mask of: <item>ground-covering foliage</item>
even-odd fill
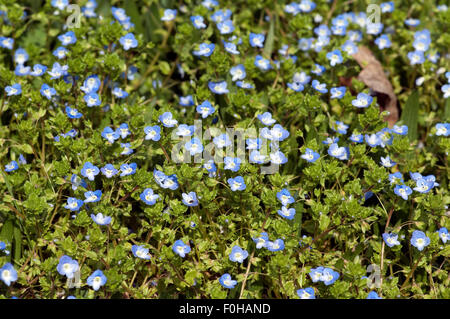
[[[0,0],[0,165],[0,297],[10,298],[449,298],[449,229],[450,71],[450,13],[444,1],[354,1],[172,0],[79,1],[77,7],[64,0],[30,1]]]

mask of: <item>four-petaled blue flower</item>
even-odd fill
[[[186,245],[182,240],[177,240],[172,247],[173,252],[179,255],[180,257],[184,258],[186,254],[190,252],[191,250],[190,246]]]
[[[426,236],[427,235],[423,232],[418,230],[415,230],[413,233],[410,241],[412,245],[418,249],[420,251],[421,251],[427,246],[430,244],[430,238]]]
[[[103,273],[102,271],[97,269],[97,270],[92,273],[87,279],[87,284],[92,287],[95,291],[98,291],[101,286],[105,285],[106,281],[107,283],[107,278]]]
[[[248,256],[248,252],[240,247],[236,245],[232,248],[230,255],[229,253],[229,260],[233,262],[243,263],[243,262]]]
[[[228,273],[224,273],[219,279],[220,284],[224,287],[230,289],[234,288],[237,283],[237,281],[232,279],[230,274]]]

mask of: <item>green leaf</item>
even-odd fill
[[[275,20],[272,18],[270,23],[269,30],[266,40],[265,45],[263,51],[263,55],[267,58],[269,58],[271,55],[273,50],[274,38],[274,26]]]
[[[402,111],[402,120],[404,124],[408,126],[408,136],[411,141],[417,140],[418,134],[418,122],[419,100],[419,95],[418,91],[414,91],[408,98]]]

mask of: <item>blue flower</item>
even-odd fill
[[[249,38],[249,42],[252,47],[256,47],[263,48],[265,39],[265,35],[264,34],[260,34],[250,33]]]
[[[389,38],[386,34],[383,34],[375,40],[375,44],[377,45],[380,50],[391,47],[391,42]]]
[[[118,98],[122,99],[127,97],[129,94],[125,91],[118,87],[115,87],[112,92],[112,94]]]
[[[364,136],[361,134],[359,134],[355,132],[353,132],[349,139],[350,139],[350,141],[357,143],[362,143],[364,140]]]
[[[224,273],[219,279],[220,284],[224,287],[230,289],[234,288],[237,283],[237,281],[236,280],[232,280],[231,275],[227,273]]]
[[[312,287],[308,287],[306,288],[297,290],[296,292],[300,299],[315,299],[315,293],[313,288]]]
[[[406,200],[408,199],[408,197],[412,192],[411,188],[405,185],[396,185],[396,187],[394,189],[394,193],[399,196]]]
[[[118,170],[111,164],[106,164],[101,170],[102,174],[106,176],[108,178],[110,178],[118,173]]]
[[[369,106],[372,102],[373,101],[373,97],[365,93],[359,93],[356,99],[352,100],[352,105],[359,108],[365,108]]]
[[[144,131],[146,135],[144,140],[148,140],[159,141],[161,136],[160,134],[161,128],[157,125],[153,126],[148,126],[144,128]]]
[[[201,29],[206,28],[206,24],[204,22],[204,18],[201,16],[191,16],[190,19],[196,29]]]
[[[309,273],[310,276],[312,281],[315,282],[317,282],[321,280],[324,268],[324,267],[321,266],[316,268],[311,268],[310,272]]]
[[[72,211],[79,211],[83,205],[84,204],[83,200],[78,199],[73,197],[69,197],[67,200],[67,204],[63,207]]]
[[[148,205],[154,205],[156,202],[160,197],[158,194],[154,194],[153,189],[149,188],[146,188],[140,195],[140,199],[145,203]]]
[[[189,95],[185,96],[180,96],[180,105],[184,107],[186,107],[194,105],[194,101],[192,95]]]
[[[349,156],[349,149],[346,147],[339,147],[337,143],[332,143],[334,144],[331,144],[328,150],[328,154],[332,156],[333,157],[337,158],[340,160],[347,160]]]
[[[113,130],[111,127],[107,126],[108,127],[105,127],[101,134],[101,136],[107,140],[111,143],[114,143],[115,140],[119,139],[120,136],[117,131]]]
[[[309,0],[302,0],[299,4],[299,8],[302,12],[306,13],[310,12],[315,9],[316,5],[315,3]]]
[[[347,130],[349,126],[344,124],[344,123],[340,121],[336,121],[334,126],[331,127],[333,130],[339,132],[337,133],[346,134],[347,132]]]
[[[8,50],[12,50],[13,48],[14,43],[14,39],[13,38],[1,37],[0,38],[0,47],[10,49]]]
[[[212,44],[205,43],[203,43],[199,45],[199,49],[195,51],[193,51],[193,54],[197,56],[204,56],[209,57],[213,52],[215,48],[215,44],[211,43]]]
[[[120,177],[126,176],[130,175],[135,174],[137,168],[137,164],[135,163],[132,163],[128,164],[123,164],[120,166],[120,170],[121,172]]]
[[[213,15],[212,13],[211,18],[215,23],[219,23],[226,20],[230,19],[232,14],[231,10],[227,9],[225,11],[223,10],[217,10]]]
[[[174,20],[177,14],[177,10],[175,9],[167,9],[164,11],[164,15],[161,18],[162,21],[169,21]]]
[[[233,32],[235,28],[234,27],[233,23],[231,20],[227,19],[227,20],[217,23],[217,27],[219,30],[221,34],[228,34]]]
[[[381,140],[377,134],[373,134],[369,135],[366,134],[365,136],[365,140],[367,144],[371,147],[375,147],[381,145]]]
[[[301,157],[309,162],[314,162],[320,157],[319,153],[316,152],[311,149],[307,148],[306,147],[305,153],[301,155]]]
[[[318,36],[323,36],[321,37],[329,36],[331,33],[329,29],[326,25],[322,24],[314,29],[314,33]]]
[[[185,149],[189,151],[191,156],[197,154],[202,153],[204,148],[201,142],[198,138],[192,138],[190,141],[185,143]]]
[[[207,161],[207,162],[203,164],[203,168],[204,168],[210,173],[216,172],[217,168],[216,165],[215,165],[213,160],[211,160]]]
[[[14,54],[14,61],[15,63],[20,65],[24,65],[25,62],[28,61],[29,57],[28,53],[22,48],[20,48],[16,50]]]
[[[87,186],[86,182],[77,175],[76,174],[72,174],[70,181],[72,185],[72,189],[75,190],[80,186],[84,188],[87,188]]]
[[[94,177],[99,174],[99,170],[97,166],[95,166],[91,163],[90,162],[86,162],[81,170],[81,175],[88,178],[91,182],[92,181],[96,178]]]
[[[175,126],[178,122],[178,121],[172,118],[173,116],[171,112],[166,112],[159,116],[159,121],[162,122],[163,126],[168,127],[170,128]]]
[[[272,68],[270,61],[264,58],[260,55],[256,55],[254,65],[258,68],[263,71],[266,71]]]
[[[67,69],[68,71],[68,65],[61,66],[58,62],[55,62],[53,65],[51,70],[47,72],[51,77],[50,79],[59,79],[59,78],[68,74]]]
[[[407,54],[408,59],[410,60],[410,64],[413,65],[418,64],[422,64],[425,60],[424,56],[422,51],[412,51]]]
[[[193,135],[195,130],[195,126],[193,125],[187,126],[189,125],[184,124],[180,124],[182,125],[179,125],[175,133],[179,136],[191,136]]]
[[[403,175],[399,172],[394,172],[396,173],[389,174],[389,180],[391,184],[402,184],[404,183],[403,179]]]
[[[66,106],[65,110],[68,117],[74,119],[80,118],[84,115],[77,110],[77,109]]]
[[[224,47],[225,50],[229,53],[236,55],[240,54],[240,53],[237,49],[237,47],[235,43],[223,41]]]
[[[52,96],[56,94],[56,90],[48,85],[47,84],[43,84],[41,87],[40,91],[41,95],[45,97],[50,100],[52,97]]]
[[[39,64],[37,64],[33,66],[33,71],[29,73],[31,74],[29,75],[36,76],[42,76],[46,71],[47,70],[47,66]]]
[[[264,164],[267,160],[267,156],[260,153],[260,151],[256,150],[254,150],[250,153],[249,160],[251,163]]]
[[[236,245],[232,248],[230,255],[229,253],[229,260],[233,262],[235,262],[242,263],[248,256],[248,252],[240,247]]]
[[[383,29],[384,25],[381,23],[370,23],[366,25],[366,32],[367,34],[376,35],[381,33]]]
[[[253,238],[251,239],[255,242],[257,250],[258,249],[262,249],[260,248],[266,247],[267,242],[269,239],[268,234],[265,232],[261,232],[259,237]]]
[[[288,88],[289,88],[294,91],[297,92],[302,92],[304,89],[304,87],[301,83],[297,82],[289,83],[291,82],[287,83]]]
[[[15,75],[20,76],[25,76],[29,74],[30,74],[30,68],[29,66],[25,66],[21,64],[18,64],[15,69]]]
[[[64,255],[59,259],[59,263],[57,266],[57,270],[59,274],[67,276],[70,279],[74,277],[74,273],[78,271],[79,269],[79,265],[77,261],[66,255]]]
[[[392,233],[384,233],[383,232],[382,237],[387,246],[392,247],[396,245],[400,245],[400,243],[398,240],[398,234]]]
[[[190,246],[186,245],[182,240],[177,240],[172,247],[173,252],[179,255],[180,257],[184,258],[186,254],[190,252],[191,250]]]
[[[100,87],[101,83],[100,79],[99,79],[98,75],[91,75],[87,77],[80,88],[85,94],[94,93],[98,91]]]
[[[225,157],[224,160],[224,170],[230,170],[234,172],[235,172],[239,171],[241,162],[241,159],[237,157],[235,158],[229,157]]]
[[[320,280],[324,282],[324,284],[328,286],[329,285],[333,284],[339,277],[340,276],[339,273],[329,268],[324,268],[322,272],[322,274]]]
[[[5,165],[5,172],[9,172],[17,170],[19,167],[18,163],[15,161],[11,161],[11,162]]]
[[[336,49],[326,54],[326,58],[330,61],[330,65],[333,66],[334,66],[343,62],[343,58],[341,53],[340,50],[338,50]]]
[[[279,192],[277,194],[277,198],[281,203],[284,207],[285,206],[294,202],[294,198],[291,195],[288,189],[284,188]]]
[[[450,123],[437,123],[435,127],[436,129],[436,135],[439,136],[449,136],[450,134]],[[450,84],[449,87],[450,89]]]
[[[97,269],[97,270],[92,273],[87,279],[87,284],[92,287],[95,291],[98,291],[101,286],[105,285],[106,281],[107,283],[107,278],[103,273],[102,271]]]
[[[322,143],[328,145],[336,143],[339,141],[339,137],[328,137],[326,140],[322,141]]]
[[[246,189],[246,185],[244,180],[242,176],[238,176],[234,178],[229,178],[227,181],[232,191],[240,190],[241,191]]]
[[[10,286],[12,282],[16,281],[18,277],[17,271],[16,271],[11,263],[7,263],[1,268],[0,269],[0,279],[8,286]]]
[[[369,292],[369,293],[366,299],[383,299],[374,291],[373,291]]]
[[[266,245],[266,248],[270,251],[274,252],[282,250],[285,248],[284,241],[281,239],[276,239],[276,240],[272,242],[273,241],[268,241]]]
[[[391,129],[387,128],[383,128],[382,130],[376,133],[376,134],[379,138],[380,142],[380,144],[383,148],[387,145],[392,145],[393,137]]]
[[[311,84],[313,88],[317,91],[321,93],[327,93],[328,91],[328,89],[326,87],[326,83],[321,83],[317,80],[313,80]]]
[[[288,160],[284,154],[280,151],[279,150],[275,152],[270,154],[270,160],[272,164],[280,165],[281,164],[285,164]]]
[[[434,186],[434,181],[426,180],[422,178],[421,178],[417,180],[416,181],[416,188],[415,186],[414,190],[421,193],[428,193]]]
[[[223,82],[209,82],[208,85],[209,88],[213,93],[218,94],[224,94],[229,93],[229,90],[227,88],[227,82],[225,81],[221,81]]]
[[[68,0],[52,0],[51,2],[51,6],[52,6],[59,9],[59,10],[63,10],[68,6],[69,2]]]
[[[133,153],[134,151],[131,147],[131,143],[120,143],[121,147],[125,149],[121,152],[121,155],[129,155]]]
[[[133,245],[131,249],[134,256],[145,260],[150,260],[151,257],[149,253],[149,249],[144,247],[145,246],[137,245]]]
[[[318,64],[315,64],[314,67],[315,68],[311,70],[311,72],[317,75],[321,75],[324,71],[325,73],[326,68]]]
[[[427,235],[423,232],[418,230],[415,230],[413,233],[410,241],[412,245],[418,249],[420,251],[421,251],[427,246],[430,244],[430,238],[426,236]]]
[[[7,92],[7,96],[9,96],[18,95],[22,93],[22,89],[20,84],[18,83],[17,83],[10,86],[6,86],[5,89],[6,94]]]
[[[88,107],[98,106],[102,103],[101,102],[99,95],[96,93],[92,92],[88,94],[87,93],[84,97],[84,100],[87,104]]]
[[[61,46],[59,47],[53,51],[53,55],[59,59],[64,59],[69,51],[64,47]]]
[[[111,222],[112,218],[108,216],[105,216],[101,213],[96,214],[98,215],[91,214],[91,219],[97,224],[103,226],[109,225]]]
[[[205,100],[204,102],[196,107],[196,111],[203,116],[202,117],[202,118],[206,118],[207,117],[215,112],[215,109],[208,100]]]
[[[266,137],[273,141],[282,141],[289,137],[290,133],[279,124],[275,124],[270,131],[270,135]]]
[[[84,203],[91,203],[100,201],[102,196],[102,192],[101,190],[97,190],[95,191],[88,191],[84,193],[86,200],[85,198]]]
[[[243,81],[237,81],[236,84],[238,87],[245,89],[253,89],[254,87],[255,86],[251,84],[251,83]]]
[[[341,47],[341,49],[349,55],[353,55],[357,53],[358,52],[358,48],[353,41],[349,40],[348,39]],[[349,31],[349,35],[350,33],[352,31]]]
[[[242,80],[246,77],[246,73],[244,65],[240,64],[236,66],[231,68],[230,69],[230,73],[232,76],[232,81]]]
[[[63,46],[65,46],[76,43],[77,39],[74,32],[73,31],[69,31],[64,34],[58,36],[58,40],[61,41]]]
[[[257,138],[254,139],[250,138],[246,140],[246,142],[247,146],[246,149],[251,150],[257,150],[261,148],[262,140],[263,139]]]
[[[131,48],[135,48],[138,46],[138,42],[135,37],[133,33],[129,33],[119,39],[120,44],[121,44],[126,51],[130,49]]]
[[[232,144],[231,140],[227,134],[225,133],[218,136],[213,139],[213,143],[218,147],[216,148],[221,148],[229,146]]]
[[[393,167],[393,166],[397,164],[397,163],[391,160],[389,156],[385,157],[381,157],[381,165],[387,168]]]
[[[185,205],[190,207],[194,206],[198,206],[198,200],[195,192],[190,192],[188,193],[182,193],[182,201]]]
[[[286,206],[282,206],[282,209],[277,211],[279,215],[286,219],[291,220],[295,217],[295,214],[296,212],[294,208],[287,208]]]
[[[346,91],[346,87],[344,86],[340,86],[342,87],[335,87],[330,89],[331,97],[329,98],[334,99],[336,99],[334,98],[340,99],[345,96]]]
[[[399,135],[406,135],[408,132],[408,127],[405,125],[397,126],[399,125],[394,125],[392,129],[392,132]]]
[[[443,243],[445,244],[450,237],[449,238],[449,234],[447,228],[443,227],[441,227],[438,232],[439,234],[439,236]]]

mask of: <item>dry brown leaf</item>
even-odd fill
[[[389,127],[391,127],[395,124],[399,117],[399,113],[397,105],[397,98],[394,92],[391,84],[384,72],[383,68],[381,64],[367,47],[363,46],[358,46],[358,52],[351,56],[358,62],[362,69],[357,78],[368,86],[374,93],[382,111],[387,110],[390,114],[384,118],[388,123]]]

